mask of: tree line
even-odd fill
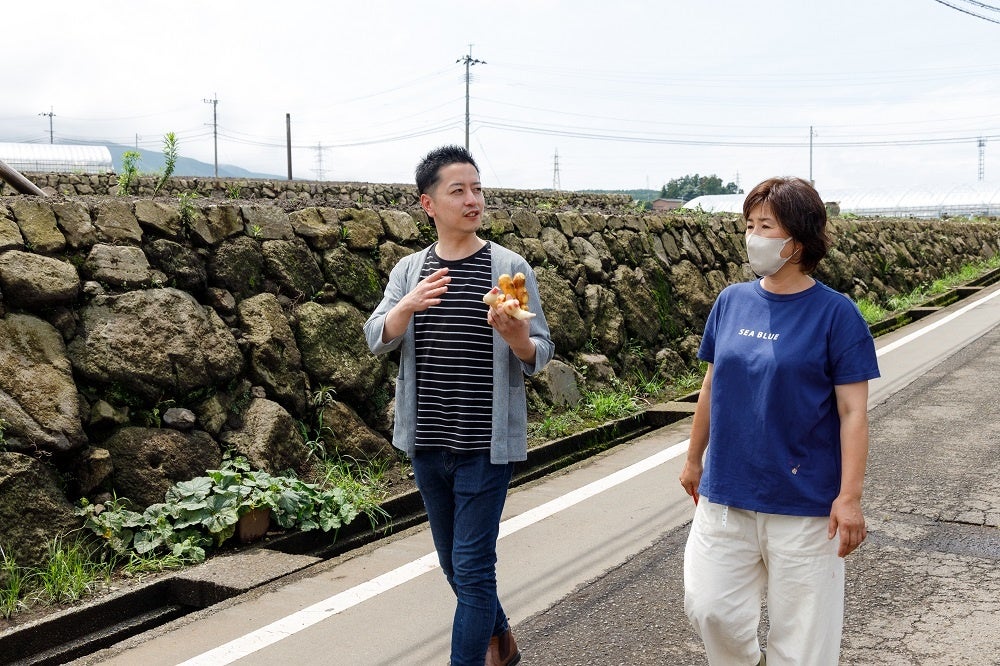
[[[644,209],[650,209],[650,202],[657,198],[668,199],[679,199],[686,202],[703,195],[722,194],[738,194],[744,191],[734,182],[723,184],[723,180],[715,174],[703,176],[696,174],[690,174],[682,177],[672,179],[662,186],[659,191],[651,189],[613,190],[586,190],[585,192],[597,194],[628,194],[640,206]]]

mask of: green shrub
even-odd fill
[[[618,383],[613,390],[605,391],[584,391],[583,410],[599,422],[623,418],[639,411],[642,401],[636,389],[623,383]]]
[[[857,305],[865,321],[870,324],[881,321],[886,318],[887,312],[883,307],[873,302],[866,299],[861,299],[857,301]]]
[[[157,194],[174,172],[178,156],[178,140],[174,132],[168,132],[164,137],[163,156],[164,154],[164,170],[162,174],[155,185],[153,195]]]
[[[545,440],[557,439],[573,433],[583,425],[583,420],[576,409],[554,414],[550,408],[541,421],[529,423],[529,435],[533,438],[539,438]]]
[[[26,573],[6,551],[0,545],[0,617],[9,618],[25,607],[24,597],[27,587]]]
[[[58,538],[50,542],[47,562],[33,573],[37,578],[38,597],[45,603],[54,603],[74,602],[95,591],[101,585],[110,582],[110,566],[94,559],[89,549],[78,542],[65,542]]]
[[[122,158],[122,172],[119,176],[118,181],[118,189],[117,191],[119,195],[128,195],[132,185],[138,174],[137,164],[141,158],[141,154],[136,151],[124,151]]]
[[[183,192],[178,195],[179,207],[179,214],[181,222],[185,229],[189,228],[193,222],[196,209],[194,202],[200,195],[196,192]]]
[[[220,546],[234,534],[240,517],[254,509],[265,507],[271,509],[271,519],[280,527],[288,529],[335,531],[350,522],[359,514],[358,493],[351,488],[335,485],[308,483],[292,476],[275,476],[263,471],[252,471],[245,457],[227,458],[219,470],[208,470],[204,476],[177,483],[167,491],[164,502],[147,507],[142,513],[129,510],[123,502],[115,501],[105,507],[82,501],[77,513],[85,518],[85,526],[101,538],[112,552],[124,555],[171,555],[187,562],[204,561],[208,549]],[[366,512],[374,510],[365,504]]]

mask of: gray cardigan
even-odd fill
[[[494,329],[493,362],[493,401],[491,463],[498,464],[527,460],[527,412],[524,376],[538,372],[553,358],[554,348],[547,323],[541,308],[536,278],[528,262],[518,254],[492,243],[492,276],[494,285],[501,274],[525,273],[530,302],[537,316],[530,320],[530,336],[536,347],[535,363],[531,367],[519,359]],[[395,304],[418,284],[420,271],[430,247],[401,259],[391,272],[383,299],[363,326],[371,352],[378,354],[390,352],[401,346],[401,356],[397,381],[393,445],[412,459],[415,446],[416,411],[416,385],[414,327],[412,317],[404,334],[386,343],[381,342],[386,315]]]

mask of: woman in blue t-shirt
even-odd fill
[[[757,637],[761,596],[766,594],[769,624],[767,643],[770,664],[834,665],[838,663],[844,604],[844,559],[867,536],[861,501],[868,446],[867,383],[879,374],[872,335],[854,303],[810,276],[829,248],[823,200],[809,183],[799,178],[773,178],[756,185],[744,201],[748,259],[759,280],[729,286],[720,294],[708,318],[698,356],[709,364],[695,412],[688,455],[679,481],[697,503],[685,554],[685,610],[704,643],[710,664],[750,666],[764,661]]]

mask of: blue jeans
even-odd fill
[[[496,573],[496,546],[500,519],[514,465],[491,465],[488,452],[457,454],[441,450],[417,451],[413,460],[414,476],[427,511],[433,539],[442,569],[458,600],[452,628],[451,666],[482,666],[491,636],[500,634],[508,628],[507,618],[497,596]]]

